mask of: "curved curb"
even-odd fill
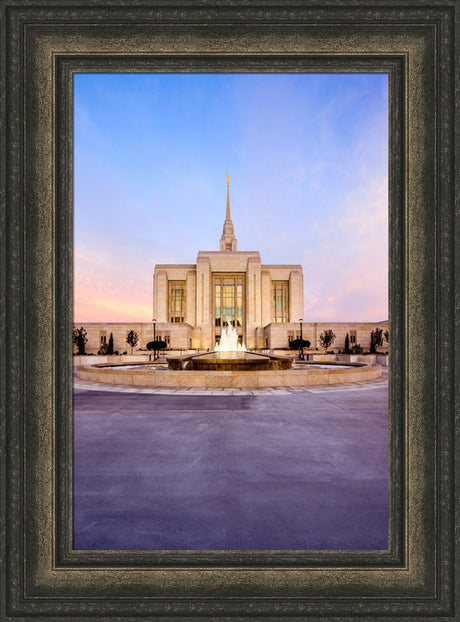
[[[382,374],[382,367],[378,364],[348,369],[294,369],[286,370],[242,371],[179,371],[167,369],[149,370],[136,369],[124,370],[113,368],[104,368],[93,366],[79,366],[76,370],[76,376],[81,379],[101,383],[129,385],[133,386],[181,388],[252,388],[275,387],[296,387],[357,382],[379,378]]]

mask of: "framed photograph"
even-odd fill
[[[75,550],[322,550],[385,551],[389,548],[388,423],[388,73],[224,73],[73,73],[73,164],[74,348],[72,537]],[[160,342],[162,350],[147,349]]]
[[[5,332],[3,392],[7,412],[3,469],[5,486],[5,595],[1,606],[3,619],[70,617],[93,618],[240,618],[247,617],[364,619],[414,616],[420,619],[455,619],[458,609],[452,580],[455,557],[454,538],[454,310],[454,48],[455,3],[439,1],[428,9],[391,1],[384,8],[344,3],[323,6],[313,2],[280,7],[272,3],[242,2],[204,6],[124,2],[57,6],[52,2],[5,2],[2,10],[5,38],[6,131],[3,136],[8,157],[2,170],[6,193]],[[243,537],[235,546],[183,544],[180,539],[154,547],[114,545],[103,536],[95,546],[75,546],[75,430],[72,426],[72,366],[74,233],[75,167],[79,136],[75,122],[79,79],[90,81],[102,75],[115,79],[138,76],[177,76],[236,77],[385,76],[388,85],[389,325],[390,334],[388,546],[314,546],[253,545]],[[276,349],[276,331],[252,334],[252,326],[224,314],[223,281],[212,285],[213,330],[207,347],[191,332],[187,346],[205,350],[223,339],[223,329],[232,326],[251,349]],[[238,253],[230,209],[232,171],[226,171],[227,201],[220,253]],[[173,315],[163,317],[162,338],[182,323],[181,287]],[[279,313],[280,325],[290,323],[280,284]],[[177,264],[164,256],[155,275],[159,284],[161,265]],[[238,276],[235,271],[234,292],[238,292]],[[272,260],[272,270],[284,262]],[[169,519],[179,516],[174,508]]]

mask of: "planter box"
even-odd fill
[[[133,354],[134,355],[76,355],[72,356],[73,368],[82,365],[87,365],[101,363],[121,363],[145,361],[149,360],[149,354],[141,354],[137,355]]]
[[[338,354],[315,354],[311,355],[311,361],[324,362],[333,362],[337,361]]]

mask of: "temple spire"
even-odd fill
[[[230,177],[226,172],[227,184],[227,191],[226,214],[223,230],[222,236],[220,242],[220,251],[237,251],[237,241],[234,232],[233,225],[231,217],[230,196],[229,188],[230,186]]]
[[[232,223],[231,216],[230,197],[229,188],[229,182],[227,185],[227,193],[226,210],[226,214],[225,221]]]

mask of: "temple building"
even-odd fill
[[[334,351],[343,350],[347,333],[350,346],[361,345],[365,352],[369,347],[370,331],[377,327],[387,330],[389,322],[304,322],[304,286],[302,266],[297,264],[279,265],[262,264],[259,251],[239,251],[231,215],[230,194],[230,180],[227,174],[227,190],[225,220],[218,250],[198,252],[195,264],[158,264],[154,266],[153,283],[153,322],[129,322],[83,323],[88,337],[86,353],[95,354],[105,349],[112,334],[115,353],[146,351],[146,345],[155,337],[166,342],[168,348],[174,350],[212,350],[220,340],[222,329],[230,325],[236,328],[239,341],[244,343],[248,349],[287,349],[290,341],[301,336],[310,342],[312,349],[320,349],[320,334],[330,328],[336,336]],[[130,330],[138,334],[138,342],[133,349],[125,341]],[[74,323],[74,329],[80,328],[81,323]]]
[[[299,319],[303,319],[304,296],[303,289],[303,271],[301,265],[272,265],[262,264],[259,251],[239,251],[231,215],[230,194],[230,180],[227,174],[227,192],[225,217],[219,250],[198,252],[195,264],[155,264],[153,279],[153,316],[156,321],[156,332],[172,347],[212,349],[219,340],[223,328],[230,325],[236,328],[239,340],[244,342],[249,349],[269,347],[271,333],[275,332],[279,342],[287,346],[289,338],[294,338],[299,328]]]

